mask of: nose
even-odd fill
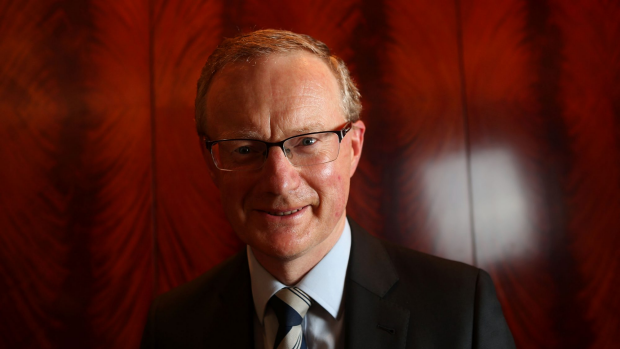
[[[274,146],[269,149],[268,156],[261,172],[268,191],[278,195],[287,193],[293,191],[298,188],[301,181],[300,175],[298,169],[291,164],[281,148]]]

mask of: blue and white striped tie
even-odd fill
[[[307,348],[301,324],[311,304],[311,299],[307,294],[297,287],[288,287],[280,290],[270,299],[269,304],[274,311],[279,324],[273,349],[307,349]]]

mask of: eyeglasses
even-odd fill
[[[267,159],[271,147],[279,147],[291,164],[298,167],[316,165],[330,162],[336,160],[339,154],[340,143],[352,127],[351,123],[347,123],[342,130],[334,131],[315,132],[298,135],[273,143],[249,139],[228,139],[212,141],[205,140],[205,146],[211,153],[214,163],[218,169],[226,171],[248,171],[262,168]]]

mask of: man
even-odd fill
[[[143,338],[144,348],[513,348],[514,344],[489,276],[479,269],[412,251],[375,239],[345,216],[350,183],[361,156],[365,127],[359,116],[361,109],[360,96],[343,61],[332,55],[324,44],[309,37],[284,31],[263,30],[225,40],[210,57],[200,77],[196,102],[196,122],[209,172],[220,192],[225,213],[234,230],[247,245],[247,249],[193,281],[157,298],[152,306]]]

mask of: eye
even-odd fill
[[[245,155],[251,153],[251,150],[249,146],[243,146],[238,148],[234,151],[240,154]]]
[[[303,146],[309,146],[315,144],[317,141],[317,139],[315,138],[306,137],[302,139],[300,143]]]

